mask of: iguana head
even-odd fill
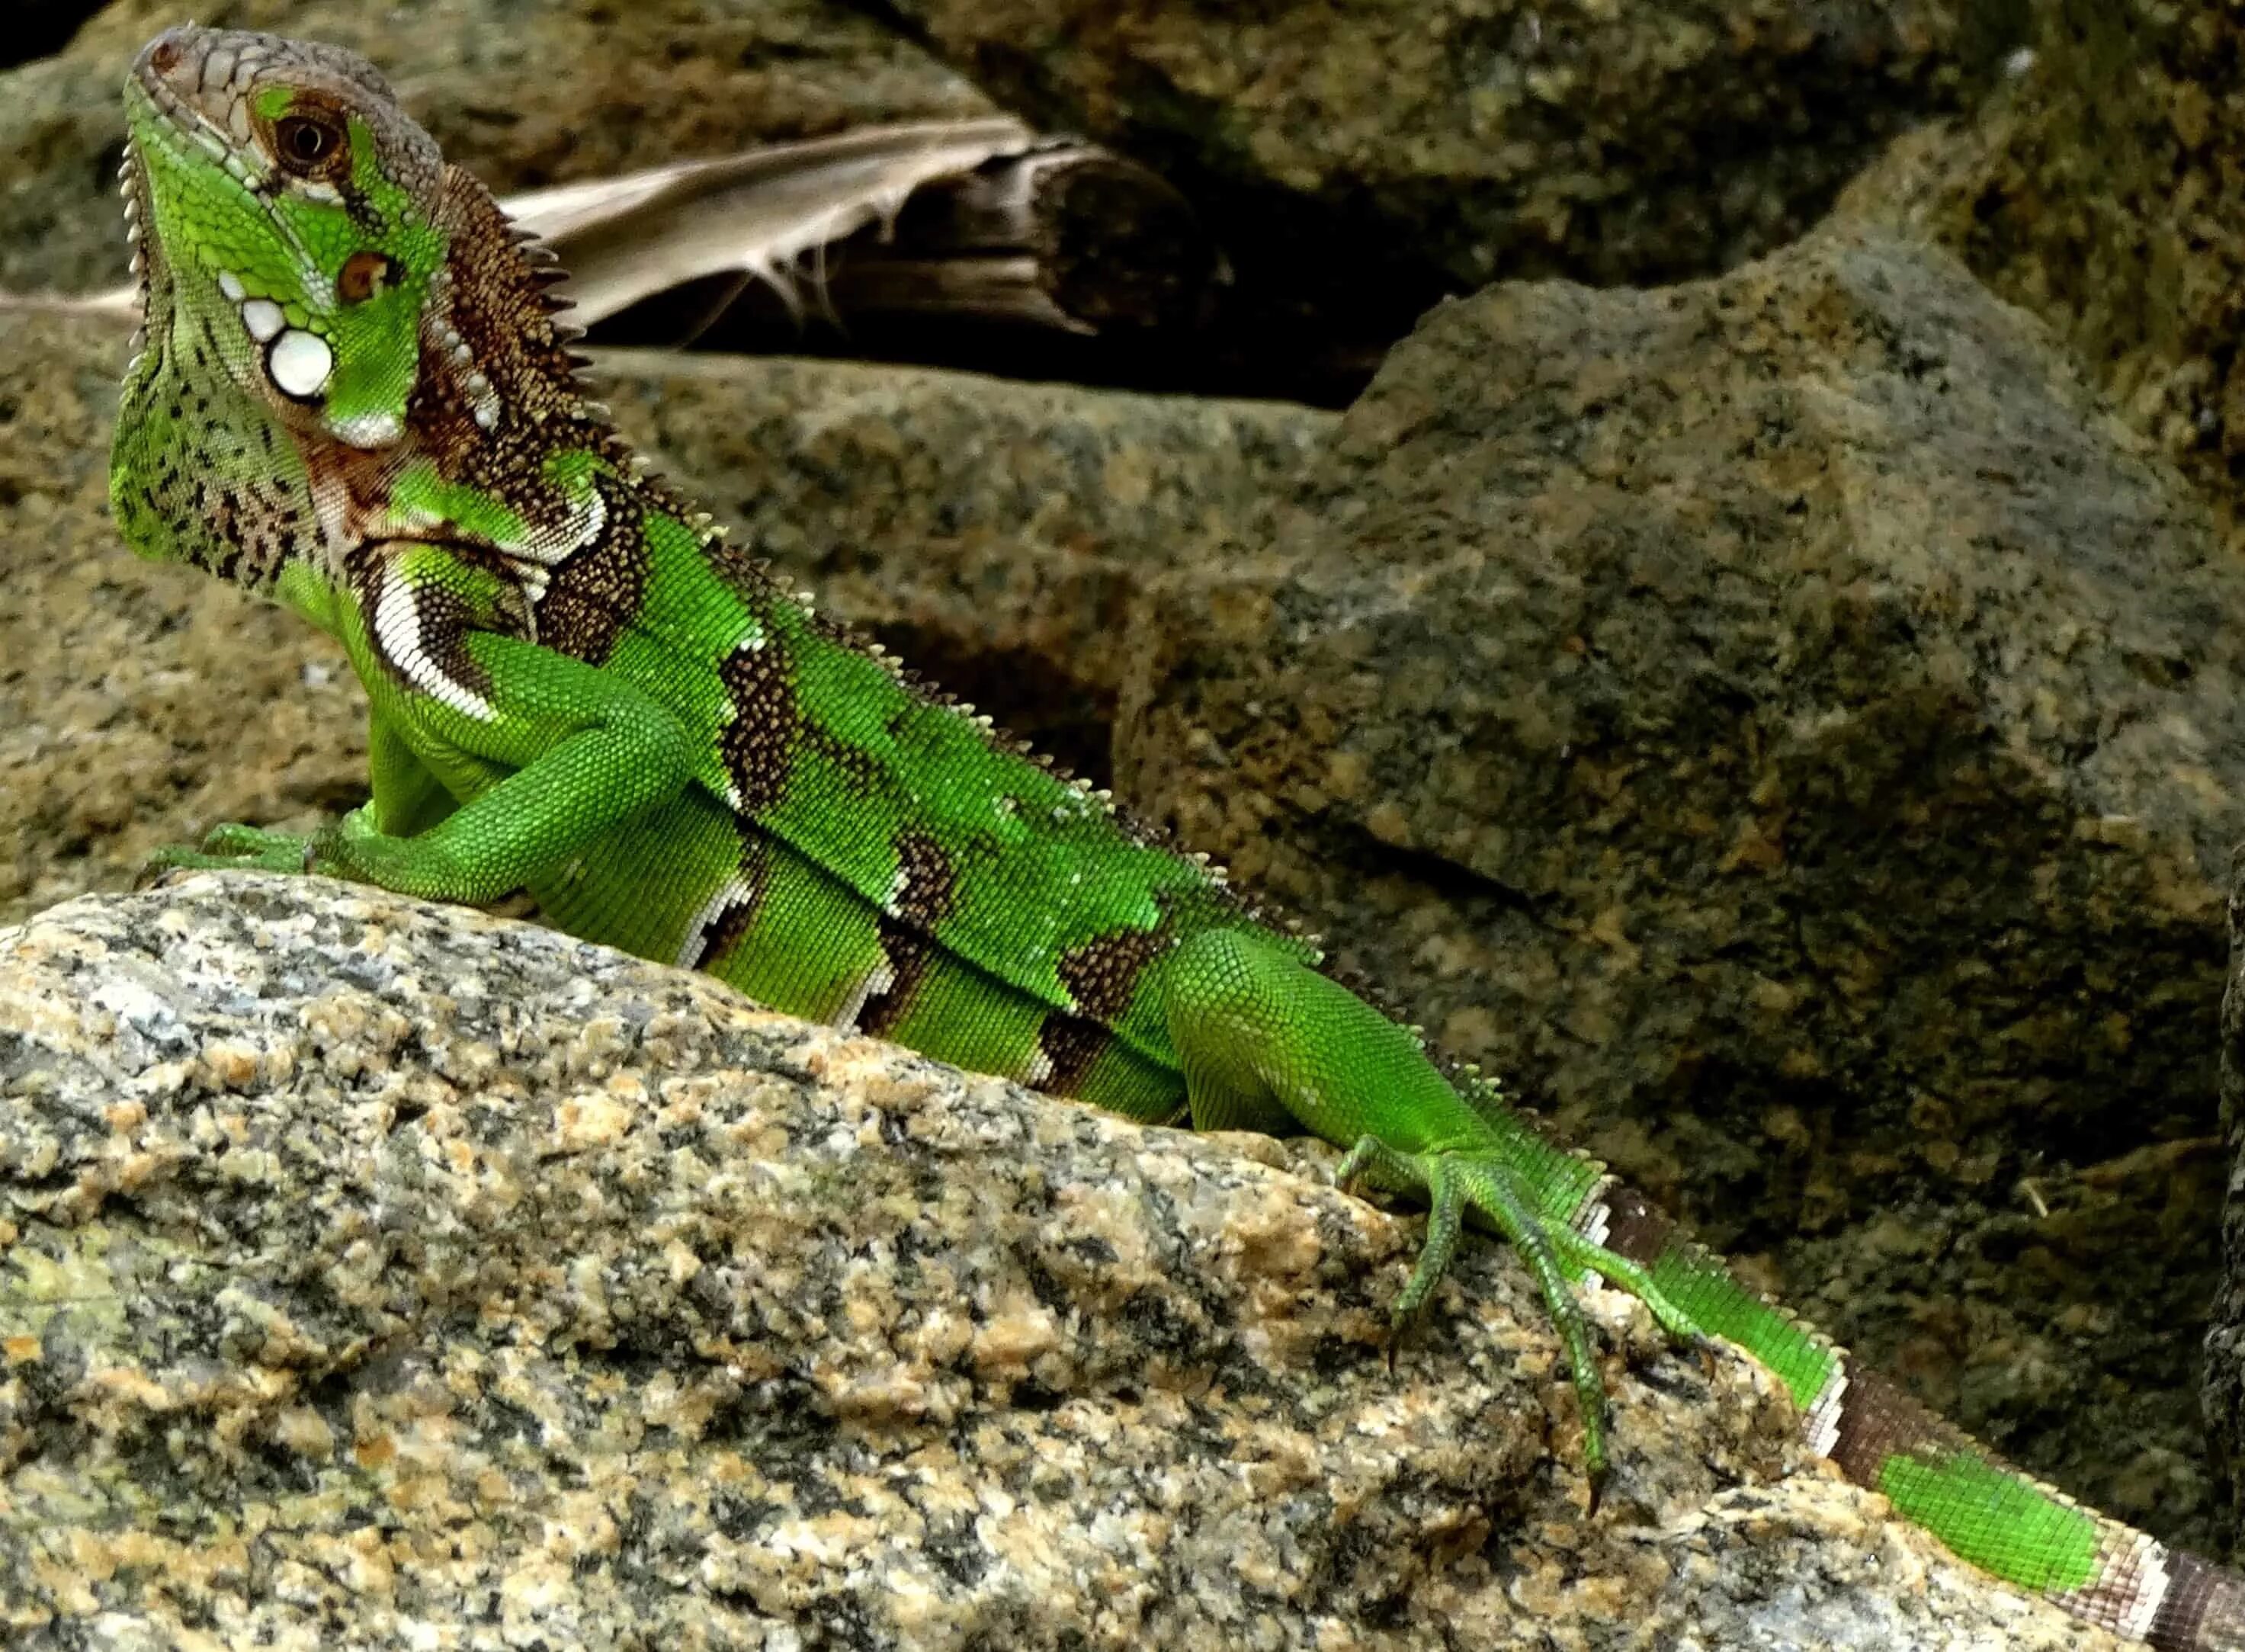
[[[137,552],[153,560],[190,561],[241,584],[317,609],[339,575],[332,550],[352,496],[402,464],[432,322],[446,311],[448,233],[444,219],[457,190],[433,141],[399,110],[381,75],[362,59],[332,48],[258,34],[180,27],[159,36],[140,52],[125,89],[128,150],[122,173],[144,321],[126,378],[112,455],[112,497],[120,530]]]
[[[112,498],[121,534],[144,557],[192,562],[331,623],[336,595],[388,546],[420,538],[535,561],[567,554],[598,527],[599,509],[585,479],[588,455],[622,460],[602,408],[581,397],[551,255],[528,250],[484,188],[403,112],[373,66],[336,48],[260,34],[184,27],[166,31],[140,52],[125,92],[129,142],[123,175],[144,310],[143,335],[126,374],[111,464]]]
[[[399,111],[386,82],[363,60],[333,48],[261,35],[184,27],[161,34],[139,54],[126,89],[129,186],[139,213],[151,349],[177,349],[182,320],[203,335],[232,379],[288,424],[315,427],[353,447],[376,449],[400,438],[417,371],[421,314],[444,269],[444,164],[434,142]]]

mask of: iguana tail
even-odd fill
[[[1427,1239],[1393,1310],[1399,1329],[1426,1306],[1468,1221],[1502,1234],[1536,1281],[1563,1347],[1581,1409],[1584,1466],[1594,1506],[1608,1468],[1607,1395],[1577,1288],[1594,1275],[1637,1297],[1673,1338],[1723,1338],[1757,1360],[1783,1383],[1799,1410],[1806,1443],[1974,1565],[2085,1620],[2172,1652],[2245,1652],[2245,1578],[2179,1553],[2037,1482],[1854,1363],[1819,1332],[1761,1297],[1600,1165],[1557,1146],[1468,1065],[1447,1071],[1424,1038],[1262,932],[1211,925],[1170,951],[1150,984],[1174,1044],[1197,1127],[1309,1131],[1347,1150],[1334,1174],[1428,1200]]]
[[[1570,1219],[1578,1233],[1643,1267],[1671,1302],[1703,1328],[1740,1346],[1785,1383],[1798,1407],[1808,1445],[1835,1462],[1852,1481],[1885,1494],[1905,1517],[1927,1528],[1959,1555],[2007,1581],[2044,1595],[2078,1617],[2168,1652],[2239,1652],[2245,1648],[2245,1577],[2166,1546],[2133,1528],[2091,1511],[2017,1469],[1905,1395],[1892,1383],[1856,1365],[1842,1349],[1740,1282],[1719,1257],[1688,1239],[1642,1195],[1607,1177],[1595,1186]]]

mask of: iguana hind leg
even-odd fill
[[[1197,1127],[1280,1130],[1292,1124],[1348,1149],[1338,1176],[1425,1195],[1431,1205],[1428,1236],[1392,1316],[1398,1336],[1429,1299],[1454,1254],[1464,1220],[1473,1214],[1514,1244],[1535,1278],[1567,1356],[1583,1417],[1585,1458],[1594,1497],[1606,1471],[1607,1397],[1576,1288],[1592,1272],[1638,1296],[1672,1337],[1696,1342],[1701,1329],[1658,1289],[1642,1268],[1586,1239],[1569,1224],[1596,1182],[1596,1170],[1545,1144],[1523,1124],[1495,1106],[1469,1104],[1428,1060],[1414,1033],[1253,934],[1225,929],[1191,937],[1164,962],[1159,982],[1167,1024],[1180,1059]]]

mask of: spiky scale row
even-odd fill
[[[1597,1273],[1635,1292],[1677,1336],[1724,1336],[1769,1366],[1796,1397],[1810,1442],[1970,1559],[2089,1619],[2178,1649],[2245,1645],[2245,1585],[2078,1506],[2009,1469],[1745,1288],[1593,1161],[1546,1142],[1468,1065],[1446,1080],[1423,1039],[1321,969],[1321,943],[1261,912],[1213,866],[1116,810],[1109,792],[1066,775],[781,588],[623,446],[585,384],[555,266],[399,112],[376,71],[348,53],[266,37],[176,30],[151,43],[128,89],[127,218],[144,285],[146,341],[128,374],[112,476],[120,528],[143,554],[187,561],[281,599],[341,639],[370,694],[372,802],[309,840],[232,826],[173,860],[322,869],[412,894],[481,901],[526,886],[564,928],[710,971],[774,1005],[879,1032],[946,1058],[1156,1120],[1318,1132],[1347,1148],[1345,1171],[1431,1199],[1428,1240],[1400,1307],[1423,1304],[1468,1216],[1507,1234],[1545,1290],[1580,1398],[1593,1485],[1603,1458],[1604,1392],[1575,1286]]]

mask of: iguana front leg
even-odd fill
[[[400,837],[414,837],[433,827],[457,810],[459,802],[416,752],[397,719],[370,708],[369,721],[370,799],[366,807],[374,824],[383,833]]]
[[[1430,1204],[1428,1234],[1419,1259],[1392,1312],[1398,1336],[1428,1302],[1455,1252],[1465,1217],[1475,1215],[1509,1241],[1533,1274],[1564,1346],[1582,1415],[1593,1505],[1606,1472],[1607,1396],[1576,1288],[1595,1272],[1641,1299],[1665,1330],[1681,1343],[1699,1342],[1703,1329],[1665,1296],[1642,1267],[1588,1240],[1570,1225],[1597,1173],[1544,1142],[1508,1111],[1473,1107],[1428,1060],[1414,1033],[1256,934],[1223,929],[1190,938],[1166,962],[1159,984],[1167,1025],[1180,1057],[1196,1127],[1284,1131],[1288,1120],[1349,1150],[1336,1175],[1343,1183],[1361,1177],[1394,1191],[1424,1193]]]
[[[471,716],[427,695],[401,692],[370,718],[372,800],[308,838],[232,824],[214,828],[199,848],[159,851],[151,867],[243,867],[317,873],[366,882],[409,896],[476,904],[495,901],[560,868],[604,833],[680,794],[695,772],[695,744],[674,714],[616,676],[512,637],[474,632],[464,642],[489,716]]]

